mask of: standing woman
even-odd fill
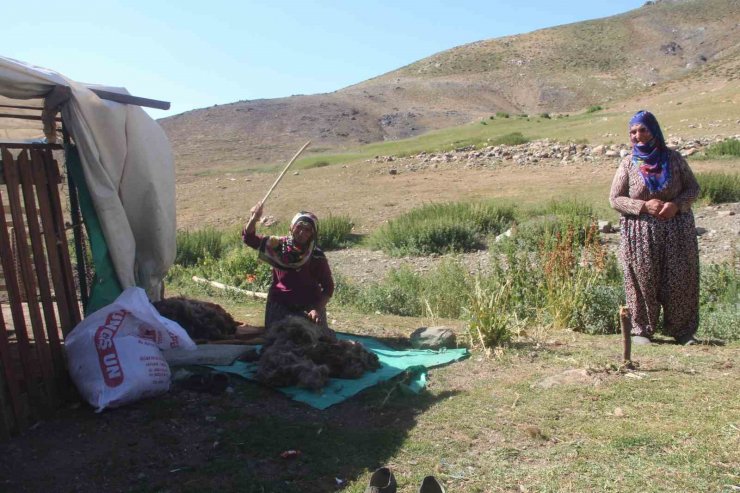
[[[251,216],[242,233],[244,243],[258,251],[260,258],[272,266],[272,283],[269,290],[265,314],[265,328],[269,327],[290,315],[304,316],[322,327],[328,328],[326,316],[326,306],[334,291],[334,282],[327,258],[317,245],[318,235],[318,218],[310,212],[300,212],[294,216],[290,226],[290,234],[285,237],[256,235],[256,225],[262,214],[262,203],[257,203],[251,210]]]
[[[649,344],[657,326],[662,305],[665,331],[680,344],[689,345],[697,342],[694,336],[698,328],[699,290],[699,268],[698,245],[691,205],[699,194],[699,186],[685,159],[677,152],[667,147],[660,127],[654,115],[641,109],[629,122],[629,133],[633,152],[622,160],[612,183],[610,197],[610,205],[621,214],[620,227],[621,234],[620,259],[623,268],[627,305],[631,312],[633,341],[637,344]]]

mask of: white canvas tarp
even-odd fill
[[[29,99],[49,96],[47,104],[55,98],[54,106],[60,102],[64,124],[78,148],[87,184],[106,239],[117,275],[122,287],[139,286],[145,289],[152,300],[159,299],[162,278],[174,260],[176,247],[175,196],[174,162],[169,142],[162,128],[139,106],[121,104],[101,99],[85,85],[70,80],[56,72],[0,56],[0,95],[17,99]],[[126,94],[125,89],[105,89]]]

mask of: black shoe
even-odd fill
[[[419,493],[445,493],[445,489],[437,480],[434,476],[428,476],[423,479],[419,489]]]
[[[685,346],[689,346],[699,344],[699,341],[692,335],[684,335],[686,336],[677,337],[676,340],[678,344]]]
[[[394,475],[388,467],[383,467],[376,470],[372,475],[370,479],[369,486],[366,488],[365,493],[396,493],[397,485]]]

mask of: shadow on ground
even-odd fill
[[[9,442],[0,445],[3,461],[0,465],[0,489],[11,491],[60,491],[93,492],[104,491],[189,492],[219,491],[303,493],[335,491],[387,462],[403,445],[418,416],[437,402],[449,398],[453,393],[407,395],[395,380],[370,389],[340,404],[322,411],[291,401],[278,392],[232,376],[229,388],[221,395],[193,391],[177,386],[164,396],[96,414],[87,405],[74,405]]]

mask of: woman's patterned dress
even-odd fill
[[[623,269],[627,303],[632,315],[633,335],[650,337],[655,333],[662,305],[664,314],[664,331],[679,340],[694,335],[698,326],[699,296],[699,265],[697,236],[691,206],[699,193],[699,186],[685,159],[677,151],[671,151],[670,163],[670,180],[664,189],[653,194],[649,191],[640,172],[628,155],[622,160],[612,183],[610,197],[610,205],[621,213],[621,241],[619,257]],[[639,214],[643,204],[653,198],[677,204],[679,211],[671,220],[661,220],[647,214]]]

